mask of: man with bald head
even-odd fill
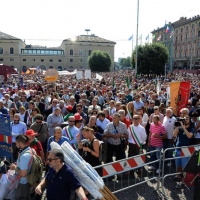
[[[74,116],[70,116],[68,119],[68,121],[69,125],[63,128],[62,133],[62,135],[67,137],[69,140],[69,142],[74,149],[76,150],[77,148],[77,141],[76,136],[79,132],[79,130],[75,125],[75,118]]]

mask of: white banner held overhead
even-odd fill
[[[83,71],[77,71],[76,76],[77,81],[78,80],[83,79]]]
[[[74,72],[64,71],[58,71],[59,75],[76,75],[77,71],[77,70],[72,71]]]
[[[91,70],[85,70],[85,79],[91,79]]]
[[[97,78],[100,82],[103,78],[103,77],[97,73],[96,74],[96,80]]]

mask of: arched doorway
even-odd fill
[[[200,67],[200,63],[199,62],[195,62],[194,69],[199,69]]]
[[[25,66],[24,67],[23,65],[22,70],[24,73],[27,71],[27,67]]]
[[[47,67],[44,65],[40,65],[39,67],[43,70],[47,70]]]
[[[49,69],[53,69],[53,66],[50,66]]]
[[[62,71],[62,66],[58,66],[57,70],[60,71]]]

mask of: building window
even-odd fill
[[[185,57],[187,57],[187,52],[185,52]]]
[[[14,54],[14,48],[12,46],[10,49],[10,54]]]
[[[175,59],[176,57],[176,52],[175,54]]]
[[[186,36],[186,42],[188,38],[188,37],[187,33]]]
[[[53,62],[53,59],[48,60],[51,62]]]
[[[61,58],[60,60],[59,58],[58,62],[62,62]]]
[[[180,44],[180,50],[182,50],[182,46]]]
[[[54,66],[50,66],[49,69],[52,69],[53,67]]]
[[[182,42],[182,36],[181,34],[181,39],[180,39]]]
[[[70,55],[73,55],[73,49],[70,49]]]
[[[11,57],[10,61],[14,61],[13,57],[12,59]]]
[[[176,30],[176,34],[178,34],[178,30]]]
[[[41,59],[41,62],[44,62],[44,59]]]
[[[82,59],[80,59],[79,62],[82,63]]]
[[[58,71],[62,71],[62,66],[58,66],[57,70],[58,68]]]
[[[81,67],[80,65],[80,69],[83,69],[82,65]]]
[[[181,32],[183,32],[183,28],[181,28]]]
[[[73,69],[73,66],[68,67],[71,69]]]
[[[199,23],[199,28],[200,26],[200,21]]]
[[[0,47],[0,54],[3,54],[3,48]]]
[[[73,59],[70,59],[70,62],[73,62]]]
[[[188,26],[186,26],[186,31],[188,31]]]
[[[93,50],[89,50],[89,57],[91,55],[92,51]]]
[[[26,61],[26,59],[23,59],[23,61]]]
[[[194,29],[194,24],[192,24],[192,29]]]
[[[35,62],[35,59],[31,59],[31,61]]]
[[[200,31],[198,31],[198,38],[200,38]]]
[[[197,50],[197,56],[199,56],[199,52]]]
[[[83,54],[83,50],[79,50],[79,56],[82,56]]]
[[[0,61],[3,61],[2,57],[1,59],[0,57]]]

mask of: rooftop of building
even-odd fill
[[[188,24],[189,24],[196,21],[200,19],[200,15],[196,15],[196,16],[190,18],[184,17],[180,17],[180,19],[176,21],[171,23],[170,21],[169,24],[175,28]],[[158,28],[153,30],[151,33],[160,32],[158,31],[164,30],[164,27],[158,27]]]
[[[89,35],[80,35],[73,38],[69,38],[64,40],[65,41],[82,42],[97,43],[105,43],[116,44],[116,42],[102,38],[97,36],[93,34]]]
[[[8,34],[4,33],[0,31],[0,39],[11,40],[22,40],[20,39],[15,37]]]

